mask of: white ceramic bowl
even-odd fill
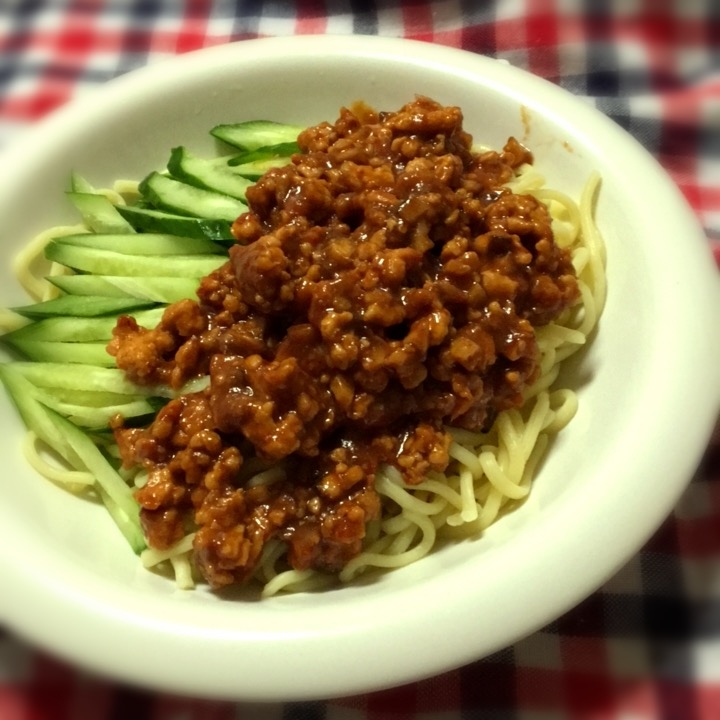
[[[101,508],[74,498],[28,470],[20,454],[21,427],[4,393],[0,398],[2,473],[0,480],[0,620],[30,640],[80,664],[123,680],[186,694],[249,699],[307,699],[369,691],[439,673],[507,646],[563,613],[594,590],[636,552],[672,508],[689,479],[707,440],[720,400],[717,281],[701,229],[670,179],[634,140],[584,102],[538,78],[494,60],[429,44],[367,37],[302,37],[244,42],[206,50],[154,64],[94,90],[38,125],[6,152],[0,179],[1,303],[23,301],[8,260],[36,231],[72,217],[63,196],[71,168],[99,184],[161,168],[171,147],[183,143],[201,152],[213,149],[207,131],[213,124],[260,117],[306,124],[335,119],[340,106],[361,98],[380,109],[396,109],[418,92],[463,108],[467,127],[477,140],[499,148],[511,133],[527,143],[550,184],[576,195],[593,169],[603,175],[597,217],[607,245],[609,297],[598,334],[576,371],[581,410],[550,451],[527,503],[476,541],[457,544],[377,581],[321,594],[278,597],[255,603],[224,601],[203,590],[186,593],[142,569]]]

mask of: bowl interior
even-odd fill
[[[8,152],[14,172],[0,179],[0,301],[4,306],[26,302],[11,271],[10,257],[40,229],[75,219],[63,196],[72,169],[99,186],[162,168],[172,146],[184,145],[201,154],[215,151],[208,130],[216,123],[262,118],[305,124],[335,119],[340,106],[361,99],[380,109],[395,109],[419,93],[463,108],[466,127],[478,142],[499,148],[511,134],[529,146],[549,184],[576,197],[594,170],[603,176],[596,217],[607,247],[609,296],[596,338],[564,375],[580,392],[579,414],[554,442],[527,502],[474,541],[448,546],[413,566],[353,586],[321,594],[280,597],[260,602],[226,602],[204,590],[182,594],[168,581],[144,571],[99,506],[73,497],[29,471],[20,453],[22,430],[4,393],[0,395],[1,447],[6,468],[1,478],[0,539],[10,551],[0,561],[3,577],[12,579],[0,602],[0,617],[31,638],[82,663],[135,682],[206,695],[268,699],[318,697],[364,691],[439,672],[502,647],[545,623],[589,593],[634,552],[670,509],[688,479],[717,408],[718,373],[706,360],[718,350],[714,333],[702,333],[703,315],[717,293],[697,223],[664,173],[637,144],[590,107],[540,79],[492,60],[430,45],[382,39],[324,37],[247,42],[164,61],[92,93],[39,126]],[[675,421],[684,411],[694,419],[681,428]],[[665,441],[670,437],[686,451],[672,453]],[[710,393],[695,375],[710,377]],[[658,412],[658,388],[663,388],[662,408]]]

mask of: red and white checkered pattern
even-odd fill
[[[68,0],[45,3],[32,0],[0,0],[0,144],[8,142],[32,121],[112,77],[167,56],[233,40],[300,33],[360,33],[407,37],[458,47],[504,59],[548,79],[595,104],[640,140],[671,174],[700,218],[720,264],[720,4],[711,0],[617,0],[603,3],[590,0],[376,0],[299,0],[295,3],[255,0],[133,0]],[[674,513],[639,554],[599,591],[544,630],[493,656],[441,676],[393,690],[327,702],[260,706],[180,698],[123,687],[88,675],[39,653],[0,631],[0,720],[461,720],[479,718],[494,720],[650,720],[720,720],[720,436],[717,432],[700,470]]]

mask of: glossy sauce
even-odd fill
[[[236,239],[225,265],[202,281],[197,300],[171,305],[157,329],[145,330],[126,317],[119,322],[109,349],[129,378],[142,383],[168,382],[178,388],[191,377],[210,374],[208,389],[170,402],[147,429],[115,429],[125,464],[145,466],[150,480],[137,494],[149,544],[163,549],[195,529],[195,560],[213,588],[249,578],[268,539],[275,536],[287,542],[289,565],[335,572],[360,551],[367,523],[381,512],[373,478],[381,462],[396,466],[407,483],[418,483],[429,469],[443,471],[449,462],[447,424],[475,429],[488,425],[500,410],[520,405],[524,388],[538,376],[538,353],[533,327],[550,321],[578,297],[577,285],[568,254],[555,245],[546,208],[530,196],[516,196],[503,186],[532,155],[511,137],[502,151],[474,154],[459,111],[421,97],[392,113],[377,113],[363,104],[341,110],[338,121],[309,128],[298,137],[302,152],[286,167],[273,169],[247,191],[249,210],[232,225]],[[280,467],[279,479],[266,485],[251,481],[258,468]]]

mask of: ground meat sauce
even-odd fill
[[[129,317],[120,318],[108,349],[129,378],[139,383],[168,383],[177,389],[195,376],[210,375],[208,389],[171,400],[148,428],[115,428],[125,466],[143,465],[150,479],[136,495],[149,545],[165,549],[194,530],[195,564],[215,589],[250,577],[269,537],[285,540],[291,567],[336,572],[360,551],[367,523],[381,512],[373,478],[380,463],[394,464],[408,483],[418,483],[427,471],[446,469],[450,439],[444,424],[476,429],[489,424],[499,411],[520,405],[523,389],[538,375],[538,351],[532,327],[546,323],[576,299],[579,291],[568,254],[554,244],[547,208],[528,195],[515,195],[503,187],[520,165],[533,159],[512,137],[501,152],[473,153],[460,110],[420,97],[396,112],[378,113],[361,104],[342,110],[336,123],[313,126],[299,135],[300,152],[288,166],[270,171],[247,191],[248,211],[235,221],[228,262],[201,282],[197,301],[186,300],[169,306],[156,329],[142,329]],[[285,469],[276,483],[252,483],[256,472],[270,466]]]

